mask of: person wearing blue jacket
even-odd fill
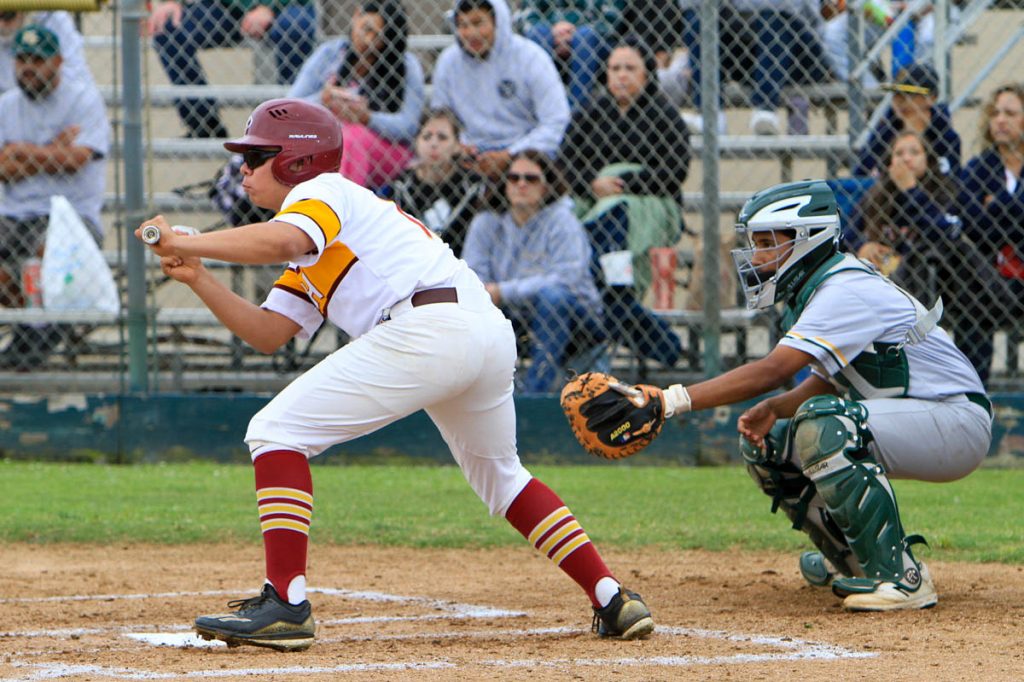
[[[982,287],[983,269],[979,265],[983,259],[966,234],[972,232],[975,218],[981,211],[980,204],[962,190],[958,177],[942,174],[937,156],[920,133],[905,130],[895,137],[889,153],[884,160],[885,173],[867,192],[853,221],[865,240],[856,255],[870,262],[910,294],[930,306],[941,297],[958,346],[985,381],[987,359],[976,343],[986,306],[979,306],[975,293]]]
[[[304,64],[287,96],[325,105],[342,121],[344,144],[341,171],[348,179],[370,189],[379,189],[401,173],[412,158],[411,146],[416,135],[425,98],[425,80],[422,66],[416,56],[407,50],[407,17],[399,0],[363,0],[354,11],[348,36],[332,40],[320,45]]]
[[[551,156],[556,155],[570,120],[570,109],[566,93],[557,69],[549,54],[538,44],[513,32],[510,12],[507,0],[456,0],[454,5],[456,42],[441,53],[434,68],[431,107],[451,109],[464,124],[463,141],[467,165],[480,174],[494,180],[501,179],[513,155],[528,149],[535,149]]]
[[[574,215],[571,202],[567,197],[568,186],[548,156],[535,150],[526,150],[513,156],[505,181],[506,210],[480,213],[472,220],[461,256],[484,283],[494,302],[522,330],[529,331],[531,363],[521,387],[527,393],[546,393],[555,390],[570,339],[593,338],[600,336],[600,298],[590,270],[591,246],[583,226]]]
[[[1024,318],[1024,181],[1024,85],[1013,83],[996,88],[985,103],[979,127],[984,147],[978,155],[967,162],[962,174],[964,191],[982,207],[968,235],[981,251],[987,271],[991,274],[986,291],[977,293],[992,303],[981,319],[984,328],[972,339],[983,359],[983,380],[988,378],[993,350],[994,330],[1008,323],[1017,324]]]
[[[921,133],[929,146],[938,158],[940,172],[955,177],[959,175],[961,166],[961,138],[954,129],[948,106],[936,102],[938,80],[934,69],[930,65],[917,63],[902,69],[893,83],[884,84],[882,88],[894,92],[892,104],[873,131],[859,154],[851,176],[880,176],[886,171],[880,164],[887,155],[896,134],[905,130]]]

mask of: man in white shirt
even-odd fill
[[[0,179],[5,184],[0,204],[0,305],[21,307],[20,272],[24,260],[41,256],[47,228],[51,197],[61,195],[67,198],[98,241],[102,238],[101,212],[106,176],[106,162],[110,141],[110,130],[102,97],[91,79],[64,78],[61,44],[57,34],[44,26],[28,25],[19,30],[13,39],[14,64],[17,86],[0,95]],[[41,363],[60,341],[59,327],[16,327],[10,344],[0,354],[0,367],[30,369]]]

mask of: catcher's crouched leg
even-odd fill
[[[833,592],[844,599],[844,607],[853,610],[887,610],[930,607],[936,603],[937,596],[926,568],[914,558],[909,546],[924,540],[918,536],[905,536],[892,488],[883,469],[872,457],[866,446],[870,435],[866,428],[867,409],[859,403],[832,396],[816,396],[799,407],[792,421],[793,448],[799,453],[805,475],[813,482],[833,519],[842,531],[859,563],[862,577],[836,579],[832,586]]]
[[[761,490],[773,500],[771,511],[775,513],[781,508],[791,522],[794,530],[803,530],[820,552],[805,552],[800,559],[801,573],[807,582],[815,586],[828,586],[837,572],[845,576],[861,575],[860,568],[843,534],[828,511],[813,484],[787,456],[789,425],[788,420],[780,420],[766,437],[764,448],[758,448],[744,438],[740,437],[740,451],[746,463],[748,473]]]

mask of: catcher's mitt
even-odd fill
[[[661,389],[648,385],[627,386],[609,375],[601,373],[584,373],[571,380],[561,391],[561,404],[576,438],[589,453],[607,459],[621,459],[637,453],[654,440],[660,432],[664,422],[664,397]]]

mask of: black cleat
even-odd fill
[[[649,609],[639,595],[620,586],[619,593],[612,598],[608,605],[600,609],[594,608],[594,617],[592,630],[602,637],[611,637],[627,640],[639,639],[648,636],[654,629],[654,623]]]
[[[195,630],[200,637],[206,640],[220,640],[232,648],[244,644],[271,648],[280,651],[301,651],[309,648],[314,643],[315,623],[311,613],[311,605],[307,599],[298,605],[292,605],[281,599],[271,584],[265,584],[260,596],[228,602],[228,607],[239,609],[229,614],[201,616],[195,620]]]

